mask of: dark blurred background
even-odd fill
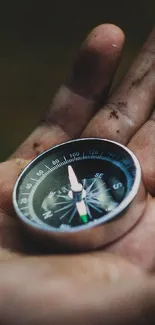
[[[60,0],[54,1],[14,0],[4,0],[0,6],[0,112],[0,161],[4,160],[25,138],[32,130],[36,126],[42,115],[43,110],[48,107],[55,92],[63,80],[69,66],[81,42],[92,28],[98,24],[107,22],[116,24],[122,28],[125,32],[127,37],[123,60],[117,75],[117,79],[121,78],[141,45],[154,25],[155,15],[155,0],[149,0],[145,1],[141,0],[113,0],[79,1]]]

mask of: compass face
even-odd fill
[[[137,179],[137,169],[138,163],[135,157],[130,152],[122,146],[110,141],[99,139],[80,139],[68,142],[52,148],[39,156],[29,164],[22,173],[15,186],[13,198],[15,209],[19,217],[24,221],[43,228],[54,229],[57,231],[71,231],[79,229],[79,227],[95,225],[109,221],[118,215],[132,200],[138,187],[141,178]]]

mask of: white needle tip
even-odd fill
[[[82,184],[79,183],[75,173],[71,165],[69,165],[68,168],[68,175],[72,191],[76,192],[77,191],[82,191]]]

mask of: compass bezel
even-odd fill
[[[90,228],[99,226],[115,219],[117,216],[122,214],[125,209],[129,206],[135,197],[138,192],[140,186],[141,180],[141,168],[138,160],[134,154],[127,148],[123,145],[114,141],[106,139],[98,138],[79,138],[81,139],[76,139],[65,142],[57,145],[45,151],[35,158],[27,165],[18,178],[14,187],[13,194],[13,203],[16,213],[22,222],[33,228],[46,232],[53,233],[73,233],[90,229]],[[100,218],[94,222],[89,222],[86,224],[66,229],[56,228],[41,221],[39,223],[35,223],[27,218],[20,210],[18,204],[17,196],[18,186],[20,186],[20,181],[31,167],[34,164],[44,156],[55,151],[63,146],[71,144],[78,142],[87,141],[95,141],[101,141],[106,142],[117,145],[118,147],[123,149],[127,153],[129,154],[132,159],[135,169],[136,173],[135,174],[133,186],[128,194],[118,206],[113,211],[109,212],[106,216]]]

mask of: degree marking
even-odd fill
[[[20,208],[20,210],[28,209],[30,207],[27,206],[25,207]]]
[[[52,171],[52,169],[46,165],[45,166],[48,170]]]

